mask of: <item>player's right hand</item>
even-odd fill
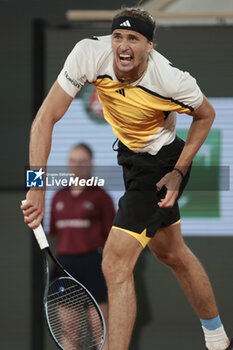
[[[173,170],[165,175],[156,185],[158,191],[159,191],[165,186],[167,190],[165,198],[163,198],[158,202],[158,206],[162,208],[172,208],[176,201],[179,194],[179,188],[182,181],[182,177],[181,176],[178,172]]]
[[[26,197],[26,201],[21,205],[21,207],[24,217],[24,222],[32,229],[33,229],[37,228],[40,224],[43,218],[44,214],[44,206],[45,192],[44,190],[40,190],[30,189],[27,193]]]

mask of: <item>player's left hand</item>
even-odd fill
[[[172,171],[168,173],[156,184],[156,186],[158,191],[159,191],[165,186],[167,190],[165,198],[161,199],[158,203],[159,207],[164,208],[172,208],[178,196],[179,192],[179,188],[182,181],[182,178],[180,174],[176,171]]]

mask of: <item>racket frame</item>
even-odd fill
[[[61,271],[65,275],[72,280],[84,289],[85,291],[90,297],[94,303],[99,315],[102,322],[103,333],[102,336],[102,341],[100,346],[98,350],[102,349],[104,345],[106,336],[106,328],[104,318],[99,306],[95,299],[85,286],[74,278],[67,270],[66,271],[53,254],[49,246],[48,246],[40,250],[42,250],[44,264],[45,274],[45,287],[43,301],[44,310],[48,329],[53,339],[57,345],[60,349],[65,350],[57,341],[57,340],[53,332],[49,321],[49,317],[47,303],[47,297],[50,284],[49,262],[47,256],[49,256],[54,263]],[[65,277],[59,277],[58,279],[60,280]],[[54,281],[50,282],[53,283]]]

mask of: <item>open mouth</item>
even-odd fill
[[[127,64],[127,63],[131,62],[131,61],[133,58],[134,57],[128,54],[120,54],[119,56],[120,60],[123,64]]]

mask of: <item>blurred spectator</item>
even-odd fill
[[[50,234],[55,237],[55,248],[58,260],[67,271],[87,288],[95,298],[99,305],[105,319],[107,318],[107,290],[103,274],[101,269],[102,255],[102,250],[110,230],[115,213],[114,206],[111,198],[104,190],[97,186],[86,186],[72,185],[71,187],[60,190],[55,194],[52,201],[50,225]],[[81,143],[73,147],[70,152],[68,162],[70,172],[81,179],[87,180],[91,177],[93,165],[93,155],[92,151],[88,145]],[[107,350],[108,344],[107,339],[103,349]],[[54,271],[54,277],[57,277],[58,271]]]

